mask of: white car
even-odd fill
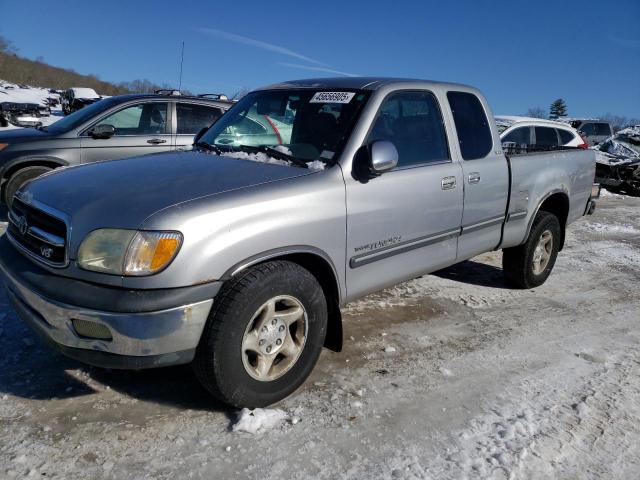
[[[588,143],[579,133],[576,129],[565,123],[537,118],[517,116],[495,116],[503,147],[519,150],[551,150],[561,147],[588,148]]]

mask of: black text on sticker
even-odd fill
[[[311,98],[310,103],[349,103],[356,93],[352,92],[318,92]]]

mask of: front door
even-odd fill
[[[397,168],[365,183],[358,182],[349,175],[346,179],[347,213],[347,261],[346,272],[349,298],[353,298],[445,266],[455,261],[463,207],[462,172],[458,161],[452,161],[438,100],[430,91],[411,91],[393,92],[383,101],[366,144],[382,139],[392,142],[398,150],[399,160]]]
[[[447,96],[453,117],[458,141],[463,171],[464,207],[461,235],[458,244],[458,260],[462,260],[496,248],[500,242],[503,222],[505,217],[509,186],[509,173],[506,158],[497,139],[494,147],[494,137],[489,124],[486,111],[478,97],[472,93],[459,91],[448,91]]]
[[[168,102],[146,102],[125,107],[101,119],[81,134],[81,145],[82,149],[81,158],[83,163],[137,156],[168,151],[172,149],[172,137],[168,119]],[[112,137],[105,139],[93,139],[88,132],[94,127],[103,124],[112,125],[115,129],[115,133]]]

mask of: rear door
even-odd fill
[[[488,119],[488,109],[474,93],[459,91],[448,91],[447,96],[455,126],[463,172],[464,206],[461,235],[458,244],[458,259],[462,260],[493,249],[500,243],[502,224],[505,217],[509,186],[509,174],[506,159],[499,144],[494,146],[494,137]]]
[[[462,173],[458,161],[453,161],[439,104],[434,94],[423,89],[391,92],[382,102],[366,142],[367,146],[377,140],[387,140],[395,145],[399,154],[398,167],[366,182],[357,181],[350,175],[346,177],[347,205],[347,274],[348,295],[355,297],[380,288],[384,284],[390,285],[451,264],[455,261],[457,241],[462,214]]]
[[[222,109],[216,106],[185,102],[176,102],[175,131],[176,131],[175,144],[176,149],[181,150],[185,150],[190,149],[193,143],[194,136],[204,127],[210,127],[224,113]]]
[[[127,105],[103,117],[81,133],[82,162],[85,163],[102,160],[116,159],[168,151],[172,149],[172,141],[169,103],[165,101],[153,101]],[[111,125],[115,128],[115,134],[107,139],[93,139],[89,133],[95,126],[104,124]]]

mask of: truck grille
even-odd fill
[[[66,240],[67,228],[65,222],[54,216],[14,198],[13,204],[8,216],[9,222],[7,230],[10,239],[29,254],[44,263],[58,267],[66,266]]]

